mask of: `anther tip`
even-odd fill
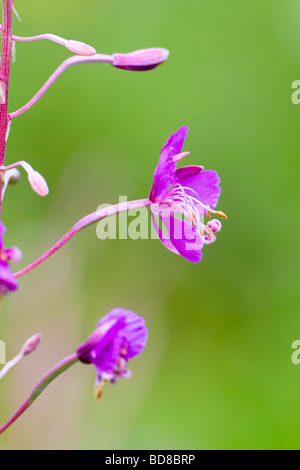
[[[103,384],[101,381],[99,384],[94,387],[94,396],[97,400],[97,404],[99,405],[101,403],[102,395],[103,394],[102,389]]]
[[[215,211],[215,215],[216,215],[221,218],[228,219],[228,217],[224,212],[220,211]]]

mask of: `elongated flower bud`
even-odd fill
[[[18,355],[16,356],[5,365],[0,372],[0,380],[6,375],[9,370],[15,366],[26,356],[30,354],[36,350],[40,343],[42,338],[41,334],[36,334],[26,341]]]
[[[28,179],[30,184],[32,188],[37,194],[41,196],[45,196],[49,194],[49,189],[47,184],[45,180],[41,174],[34,170],[30,172],[28,172]]]
[[[131,53],[125,54],[119,53],[113,54],[113,60],[112,65],[115,67],[126,70],[137,71],[144,71],[151,70],[166,61],[169,55],[169,51],[163,48],[149,48],[135,51]]]
[[[73,40],[68,40],[65,45],[67,49],[75,54],[83,56],[91,56],[95,54],[96,54],[96,50],[93,47],[81,42]]]
[[[41,196],[45,196],[48,195],[49,191],[48,185],[42,175],[33,169],[27,162],[23,161],[19,161],[9,166],[4,166],[0,167],[0,171],[4,171],[7,172],[20,166],[24,168],[24,169],[27,173],[29,182],[32,188],[37,194]]]
[[[23,346],[21,350],[21,354],[24,356],[28,355],[36,350],[40,343],[42,339],[42,338],[41,334],[36,334],[27,340],[26,342]]]

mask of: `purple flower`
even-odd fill
[[[99,401],[101,397],[101,389],[103,384],[108,381],[115,383],[118,377],[129,378],[132,374],[126,367],[129,360],[142,352],[146,344],[148,336],[148,331],[144,319],[133,312],[125,309],[118,308],[113,310],[100,320],[98,327],[92,334],[76,351],[78,357],[80,361],[86,364],[94,364],[97,372],[97,377],[95,389],[95,394]]]
[[[221,190],[219,186],[220,179],[216,171],[204,170],[202,166],[188,166],[176,169],[177,162],[188,155],[188,152],[181,153],[184,142],[188,132],[188,128],[183,126],[171,136],[162,149],[160,159],[154,174],[154,180],[149,197],[151,203],[151,216],[154,227],[162,243],[171,251],[182,256],[192,262],[199,262],[202,257],[202,249],[205,244],[210,244],[216,240],[215,232],[221,230],[221,223],[215,219],[205,224],[204,217],[210,218],[210,214],[213,213],[220,217],[228,218],[223,212],[213,210],[218,202]],[[155,214],[159,217],[168,232],[167,236],[156,221]],[[176,218],[174,214],[180,214],[182,218]]]
[[[6,231],[5,227],[0,221],[0,296],[5,295],[10,291],[14,291],[18,288],[18,284],[15,278],[9,265],[8,261],[20,262],[22,257],[22,253],[17,247],[13,247],[9,249],[4,249],[4,241],[3,236]]]

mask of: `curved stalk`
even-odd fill
[[[78,357],[76,353],[74,353],[61,361],[52,368],[39,380],[27,399],[19,409],[0,429],[0,434],[7,430],[32,404],[39,396],[48,386],[52,382],[60,375],[67,370],[73,365],[79,361]]]
[[[151,203],[149,199],[140,199],[142,200],[131,201],[118,204],[108,207],[92,213],[79,220],[64,237],[60,240],[51,248],[39,258],[29,265],[23,269],[13,275],[17,278],[29,272],[43,262],[69,241],[73,237],[81,230],[86,227],[100,220],[105,217],[130,210],[139,208],[149,206]]]
[[[46,92],[50,87],[65,70],[72,66],[73,66],[85,63],[113,63],[113,57],[109,55],[101,54],[93,54],[95,55],[85,57],[83,56],[77,56],[71,57],[65,60],[56,70],[46,82],[43,86],[29,102],[17,111],[10,113],[9,117],[12,119],[22,114],[32,107]]]

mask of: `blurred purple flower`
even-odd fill
[[[118,377],[129,378],[132,374],[126,367],[129,360],[142,352],[146,344],[148,337],[148,331],[144,319],[133,312],[125,309],[118,308],[113,310],[100,320],[98,327],[92,334],[76,351],[78,357],[80,361],[86,364],[93,364],[97,372],[97,378],[95,388],[95,394],[99,401],[101,397],[101,389],[103,384],[108,381],[115,383]]]
[[[221,190],[219,186],[220,179],[216,171],[204,170],[202,166],[189,166],[176,169],[177,162],[188,155],[188,152],[181,153],[184,142],[188,132],[188,128],[183,126],[171,136],[162,149],[160,159],[154,174],[154,180],[149,197],[151,203],[151,216],[154,227],[162,243],[171,251],[182,256],[191,262],[199,262],[202,257],[202,249],[205,244],[212,243],[216,238],[215,233],[221,229],[221,223],[215,219],[206,224],[202,221],[205,214],[209,219],[211,212],[220,217],[227,218],[223,212],[213,210],[218,202]],[[160,218],[167,230],[168,237],[162,230],[156,220],[155,215]],[[182,214],[180,219],[175,217],[175,213]]]
[[[11,291],[15,291],[18,287],[18,283],[14,277],[14,276],[8,262],[11,261],[16,262],[20,262],[22,258],[22,254],[18,247],[14,247],[7,249],[4,248],[4,240],[3,236],[6,231],[5,226],[0,221],[0,295],[5,295]]]

